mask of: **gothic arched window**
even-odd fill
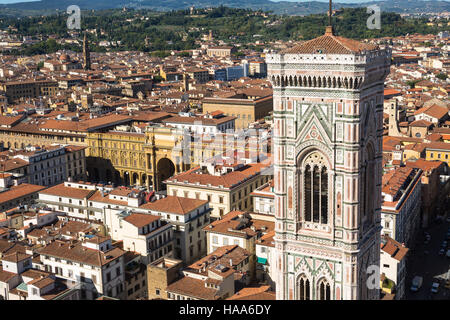
[[[361,223],[364,231],[373,224],[374,220],[374,205],[375,183],[375,169],[374,152],[372,146],[369,144],[366,149],[365,155],[366,159],[363,166],[362,171],[362,197],[361,201],[362,219]]]
[[[310,281],[304,275],[300,277],[299,284],[299,300],[310,300]]]
[[[319,281],[318,287],[318,291],[319,297],[318,295],[318,300],[331,300],[331,288],[329,282],[324,279],[323,279]]]
[[[328,224],[328,194],[329,190],[328,183],[328,170],[323,156],[316,151],[308,156],[304,162],[303,179],[303,199],[304,207],[303,205],[304,212],[303,217],[304,221],[324,224]]]

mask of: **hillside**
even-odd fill
[[[316,1],[296,2],[290,2],[284,1],[278,2],[274,2],[267,0],[161,0],[89,0],[42,0],[40,1],[0,5],[1,11],[1,15],[14,15],[19,16],[39,14],[50,14],[56,10],[63,11],[70,5],[75,4],[86,10],[98,10],[128,7],[138,9],[150,9],[160,11],[164,11],[184,9],[194,6],[196,8],[218,7],[222,5],[234,8],[243,8],[256,10],[271,11],[276,14],[299,15],[304,15],[322,13],[328,11],[328,3]],[[389,1],[375,1],[361,4],[353,3],[340,3],[337,1],[333,4],[333,8],[338,9],[344,7],[363,7],[374,4],[380,6],[381,10],[385,12],[408,13],[437,13],[446,11],[450,11],[450,2],[433,0],[432,1],[410,0],[391,0]]]
[[[253,46],[255,40],[264,41],[309,39],[322,35],[328,20],[325,14],[298,16],[267,15],[247,9],[220,7],[209,10],[199,8],[196,15],[189,15],[189,10],[182,10],[166,12],[160,12],[145,10],[132,10],[110,9],[83,13],[81,24],[82,29],[91,30],[89,35],[94,51],[103,51],[107,48],[96,45],[101,41],[116,43],[120,40],[120,45],[115,44],[107,50],[137,50],[146,52],[176,50],[187,50],[197,48],[199,44],[197,40],[211,29],[215,39]],[[333,15],[333,23],[338,34],[345,37],[358,39],[386,37],[391,37],[413,33],[434,34],[447,28],[445,24],[429,26],[427,18],[404,18],[395,13],[383,13],[381,17],[382,28],[373,30],[367,29],[366,22],[369,15],[364,8],[346,8]],[[80,50],[80,46],[57,43],[54,39],[65,39],[72,38],[73,34],[67,30],[66,21],[68,16],[61,14],[56,14],[43,17],[39,16],[16,18],[12,17],[0,19],[0,29],[5,30],[19,38],[28,36],[41,41],[29,46],[25,46],[13,53],[29,55],[53,52],[63,47],[74,50]],[[254,49],[263,50],[260,46]]]

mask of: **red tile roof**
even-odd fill
[[[269,166],[267,164],[259,163],[251,163],[231,172],[221,175],[214,175],[207,173],[198,173],[200,168],[201,167],[196,167],[192,169],[172,177],[166,180],[165,183],[169,184],[180,183],[180,184],[186,181],[194,186],[197,182],[198,183],[203,186],[208,185],[215,187],[223,186],[225,188],[233,188],[252,176],[257,174],[261,172]]]
[[[84,199],[89,198],[93,193],[94,195],[95,190],[91,190],[65,186],[64,183],[62,183],[57,185],[40,192],[42,194],[52,195],[56,196],[72,198],[79,199]]]
[[[140,228],[160,219],[160,217],[149,214],[137,213],[133,213],[128,216],[122,219],[138,228]]]
[[[370,44],[363,43],[358,41],[338,36],[333,35],[330,33],[325,33],[324,35],[297,45],[291,48],[282,51],[281,54],[315,54],[319,52],[320,49],[322,54],[348,54],[357,53],[366,50],[375,50],[377,46]]]
[[[258,287],[250,287],[244,288],[237,292],[232,296],[227,299],[228,300],[275,300],[276,296],[274,291],[271,291],[270,286],[267,285],[263,286],[265,285]]]
[[[141,205],[140,208],[146,209],[154,211],[170,213],[179,214],[185,214],[189,213],[203,205],[209,202],[206,200],[193,199],[181,197],[173,196],[168,196],[158,200],[154,202],[151,202]]]
[[[32,194],[36,193],[46,188],[46,187],[38,185],[34,185],[25,183],[19,184],[21,185],[11,187],[8,191],[1,192],[0,195],[0,203],[3,203],[26,196]]]
[[[387,253],[393,258],[399,261],[401,261],[405,256],[408,253],[409,249],[405,247],[400,243],[393,239],[388,236],[382,236],[384,237],[384,241],[382,240],[381,246],[381,250],[382,250]]]

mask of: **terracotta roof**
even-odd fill
[[[205,286],[205,281],[185,276],[179,280],[174,282],[167,287],[165,291],[183,295],[197,298],[203,300],[217,300],[219,297],[216,296],[219,290],[214,288],[209,287],[209,288]]]
[[[171,213],[178,214],[186,214],[209,202],[206,200],[192,199],[188,198],[172,196],[168,196],[158,200],[154,202],[150,202],[140,206],[140,208],[146,209],[154,211]]]
[[[95,190],[94,194],[91,196],[89,198],[90,201],[97,202],[107,203],[109,204],[127,206],[129,201],[125,200],[110,199],[109,194],[104,193],[102,197],[102,195],[100,190]]]
[[[397,201],[401,191],[402,187],[406,184],[412,183],[410,179],[415,175],[417,171],[413,168],[409,167],[401,167],[386,173],[382,176],[382,191],[384,194],[388,194],[392,196],[395,202]]]
[[[31,255],[19,252],[14,252],[14,253],[3,255],[2,260],[5,261],[12,262],[16,263],[27,259],[31,257]]]
[[[441,150],[450,151],[450,143],[435,141],[436,142],[432,142],[425,144],[425,148],[427,149],[434,150]]]
[[[297,45],[291,48],[282,51],[281,54],[315,54],[319,53],[326,54],[352,54],[360,52],[366,50],[375,50],[377,46],[370,44],[362,43],[358,41],[338,36],[332,35],[330,32],[316,38]]]
[[[3,256],[4,255],[15,252],[19,252],[24,253],[26,252],[26,248],[25,246],[21,244],[16,242],[12,243],[8,242],[8,240],[0,239],[0,252]]]
[[[42,194],[52,195],[57,196],[73,198],[78,199],[85,199],[89,197],[93,194],[94,194],[95,190],[91,190],[65,186],[64,183],[62,183],[57,185],[40,192]]]
[[[38,288],[44,288],[50,285],[55,282],[55,280],[51,278],[49,277],[51,276],[45,276],[47,277],[38,278],[34,279],[27,283],[28,285],[32,285]]]
[[[0,126],[12,126],[25,117],[23,115],[13,116],[6,116],[0,115]]]
[[[259,233],[267,233],[273,230],[275,226],[274,222],[265,220],[253,219],[248,215],[241,211],[231,211],[222,217],[222,219],[215,221],[202,229],[206,232],[210,232],[230,235],[231,236],[242,238],[250,238],[255,236]]]
[[[444,164],[444,162],[440,161],[431,161],[422,159],[418,159],[414,161],[406,161],[405,165],[408,167],[417,168],[418,168],[424,171],[424,172],[427,171],[434,170],[438,168]]]
[[[256,287],[250,287],[244,288],[237,292],[232,296],[227,299],[228,300],[275,300],[276,296],[274,291],[271,291],[270,286],[266,285],[262,285],[264,286]]]
[[[214,187],[218,187],[222,186],[225,188],[232,188],[238,185],[243,182],[250,177],[259,173],[266,169],[269,165],[261,163],[250,163],[252,164],[247,164],[240,168],[231,172],[221,175],[214,175],[207,173],[203,173],[199,174],[200,167],[196,167],[192,169],[174,176],[170,178],[165,181],[166,184],[171,184],[175,183],[182,184],[185,180],[192,185],[196,185],[197,181],[201,186],[210,185]]]
[[[425,127],[427,128],[434,124],[433,123],[429,121],[425,120],[417,120],[410,123],[409,126],[416,127]]]
[[[442,141],[443,135],[442,135],[438,133],[433,133],[428,135],[427,135],[425,139],[432,142],[438,141]]]
[[[25,160],[18,158],[13,158],[11,159],[2,160],[0,161],[1,165],[1,170],[4,171],[11,171],[19,168],[28,166],[29,164],[29,162]]]
[[[87,244],[88,243],[100,244],[106,241],[111,240],[111,238],[110,236],[106,236],[94,235],[93,237],[88,239],[84,240]]]
[[[8,282],[15,277],[19,276],[18,275],[14,273],[6,271],[3,270],[2,266],[0,266],[0,283],[4,283]]]
[[[137,213],[133,213],[123,219],[124,220],[129,223],[139,228],[149,224],[160,219],[160,217],[149,214]]]
[[[201,270],[203,266],[208,266],[208,269],[214,269],[214,267],[220,264],[224,265],[229,266],[231,259],[233,270],[241,263],[247,259],[251,254],[251,253],[237,245],[226,245],[218,248],[214,251],[190,265],[184,270],[191,271],[195,270],[198,273],[202,273]],[[206,269],[204,273],[206,275]]]
[[[1,192],[0,195],[0,203],[4,203],[9,201],[23,197],[27,195],[33,194],[42,190],[46,188],[46,187],[38,185],[26,184],[28,183],[22,183],[22,184],[15,186],[11,187],[8,191]]]
[[[394,89],[390,88],[386,88],[384,91],[384,96],[396,95],[401,94],[401,91]]]
[[[444,117],[449,112],[448,108],[436,105],[430,105],[432,106],[424,107],[423,107],[413,113],[416,115],[423,113],[430,116],[434,118],[440,119]]]
[[[275,246],[274,239],[275,234],[275,230],[271,230],[273,231],[270,231],[266,234],[261,237],[261,238],[257,240],[257,244],[273,247]]]
[[[125,251],[119,248],[114,248],[106,252],[103,252],[85,247],[81,243],[77,243],[73,245],[71,243],[57,240],[51,243],[39,250],[40,255],[47,255],[65,259],[66,260],[75,261],[88,264],[89,265],[102,266],[116,259],[125,254]]]
[[[70,236],[74,237],[74,238],[78,237],[79,233],[86,233],[93,229],[92,228],[88,223],[86,223],[79,221],[70,220],[66,222],[60,220],[55,224],[55,228],[59,228],[59,233],[63,235]]]
[[[384,235],[384,241],[382,240],[381,246],[381,250],[389,254],[393,258],[399,261],[401,261],[405,256],[409,250],[409,249],[404,246],[400,243],[393,239],[388,236]]]
[[[129,116],[117,114],[109,114],[101,117],[80,121],[59,120],[49,119],[39,127],[45,129],[61,130],[72,131],[80,131],[78,132],[90,131],[100,127],[106,126],[110,126],[126,122],[129,122],[133,119]]]

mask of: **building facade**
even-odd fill
[[[275,229],[276,291],[277,299],[331,300],[379,299],[379,290],[367,288],[368,266],[379,265],[380,244],[381,177],[384,79],[389,72],[390,50],[336,36],[329,25],[324,35],[267,57],[268,76],[274,86],[274,143]]]

